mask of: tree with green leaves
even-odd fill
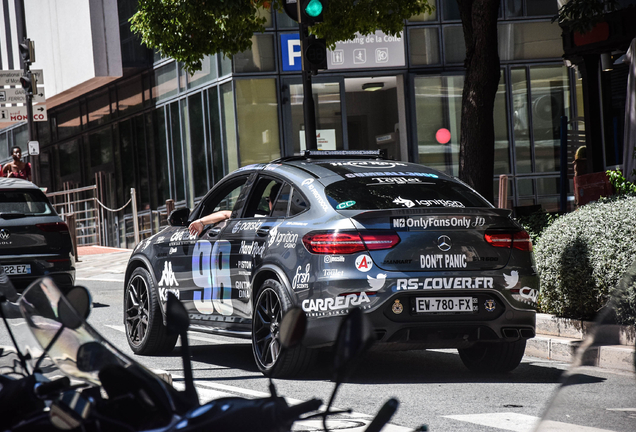
[[[161,54],[183,63],[187,71],[193,72],[201,68],[203,56],[221,53],[229,56],[250,48],[253,34],[264,31],[265,18],[258,12],[271,7],[281,11],[283,0],[139,0],[138,12],[131,18],[132,30],[141,37],[142,44],[157,50]],[[495,98],[500,76],[497,43],[497,19],[499,0],[458,0],[466,45],[466,75],[463,94],[459,165],[459,176],[489,200],[493,201],[494,131],[493,111]],[[364,35],[373,34],[377,29],[394,36],[404,30],[404,21],[413,16],[434,11],[426,0],[330,0],[324,14],[324,21],[309,29],[312,33],[326,40],[328,46],[333,48],[338,41],[353,39],[357,33]]]

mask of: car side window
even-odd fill
[[[291,187],[289,184],[285,184],[281,189],[272,209],[271,217],[283,218],[287,216]]]
[[[291,200],[289,210],[289,216],[293,216],[300,213],[304,211],[308,208],[308,204],[302,194],[295,188],[294,189],[291,196]]]
[[[199,215],[197,216],[201,217],[221,210],[228,210],[232,211],[241,192],[246,182],[247,178],[242,178],[234,182],[233,182],[224,189],[218,192],[219,193],[209,197],[205,202]]]
[[[260,178],[254,187],[245,212],[243,216],[247,218],[254,217],[268,217],[271,215],[273,206],[281,188],[283,182],[270,178]]]

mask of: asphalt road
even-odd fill
[[[476,375],[467,371],[454,350],[406,352],[372,352],[367,354],[348,382],[340,388],[335,404],[339,408],[352,408],[352,416],[342,416],[331,424],[333,430],[357,431],[391,397],[397,398],[401,405],[385,431],[409,431],[425,423],[433,431],[532,431],[552,401],[567,365],[557,362],[526,357],[514,372],[502,375]],[[565,396],[559,407],[549,413],[558,430],[597,432],[605,430],[636,431],[634,375],[588,367],[582,372],[576,385],[566,387]],[[268,395],[268,383],[254,364],[249,341],[191,332],[193,370],[200,399],[204,401],[223,396],[262,397]],[[158,357],[142,357],[134,355],[127,345],[122,324],[122,287],[120,282],[81,281],[93,294],[94,307],[89,322],[105,337],[122,351],[148,367],[167,371],[172,375],[176,387],[182,386],[182,366],[178,348],[170,355]],[[303,379],[274,381],[279,393],[297,403],[315,397],[328,400],[333,387],[328,356],[324,356],[316,369]],[[298,425],[297,430],[316,430],[321,428],[317,422]],[[4,329],[0,331],[0,345],[11,345]],[[616,429],[607,426],[616,423]],[[580,426],[592,426],[588,430]]]

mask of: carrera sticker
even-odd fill
[[[310,276],[310,271],[311,265],[308,263],[305,268],[305,272],[302,272],[302,266],[297,266],[296,273],[292,281],[292,289],[296,290],[297,289],[308,289],[308,283]]]
[[[421,268],[431,269],[436,268],[466,268],[467,264],[467,258],[465,254],[430,254],[426,255],[420,255],[420,262]]]
[[[399,197],[395,199],[394,198],[393,203],[401,205],[403,205],[408,208],[414,207],[415,205],[415,203],[413,201]]]
[[[338,209],[345,209],[354,206],[356,203],[356,201],[347,201],[340,203],[335,207]]]
[[[302,303],[302,309],[306,312],[321,312],[328,311],[345,310],[351,307],[359,306],[365,303],[370,303],[370,300],[368,296],[364,291],[358,294],[354,293],[341,296],[334,298],[305,299]]]
[[[412,172],[362,172],[360,173],[349,173],[345,174],[345,178],[354,178],[377,177],[381,176],[384,177],[394,176],[407,177],[418,177],[435,178],[435,179],[440,177],[435,174],[430,173]]]
[[[244,255],[250,255],[254,257],[258,256],[262,257],[265,247],[265,243],[260,244],[256,241],[252,241],[249,245],[246,241],[242,241],[238,253]]]
[[[450,217],[446,218],[442,217],[396,217],[391,219],[391,223],[392,227],[398,229],[423,230],[431,228],[474,228],[483,226],[485,223],[485,217]]]
[[[529,300],[534,303],[536,303],[538,299],[538,294],[539,294],[538,290],[533,289],[529,287],[522,287],[519,291],[519,295],[523,298]]]
[[[365,254],[366,255],[361,255],[356,258],[355,265],[358,271],[365,272],[370,271],[373,266],[373,262],[370,256]]]
[[[487,288],[493,288],[493,277],[438,277],[436,278],[423,278],[397,279],[397,283],[394,289],[396,291],[426,289],[454,289]]]
[[[376,278],[371,277],[373,276],[367,275],[367,280],[371,289],[368,291],[378,291],[383,288],[385,283],[387,274],[379,273]]]
[[[261,226],[263,222],[257,221],[259,222],[251,222],[253,221],[246,222],[242,221],[238,221],[234,227],[232,229],[232,233],[237,234],[235,233],[246,231],[257,231]]]
[[[172,263],[168,261],[164,262],[164,266],[161,277],[158,283],[158,287],[167,286],[179,286],[175,275],[172,268]]]
[[[326,255],[324,258],[324,263],[328,263],[327,264],[335,262],[343,262],[345,261],[345,257],[343,256],[338,256]]]
[[[193,250],[192,261],[192,276],[194,284],[203,290],[196,290],[193,294],[193,302],[196,309],[202,314],[210,314],[217,313],[223,315],[232,315],[233,307],[231,298],[232,284],[230,273],[230,261],[231,243],[226,240],[220,240],[213,243],[201,240],[196,242]]]

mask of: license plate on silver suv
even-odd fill
[[[15,265],[5,265],[3,266],[4,270],[5,273],[9,275],[24,274],[30,274],[31,272],[31,268],[30,264],[17,264]]]
[[[450,312],[471,313],[476,312],[477,304],[477,299],[472,297],[428,297],[424,298],[416,298],[416,313],[427,313]]]

